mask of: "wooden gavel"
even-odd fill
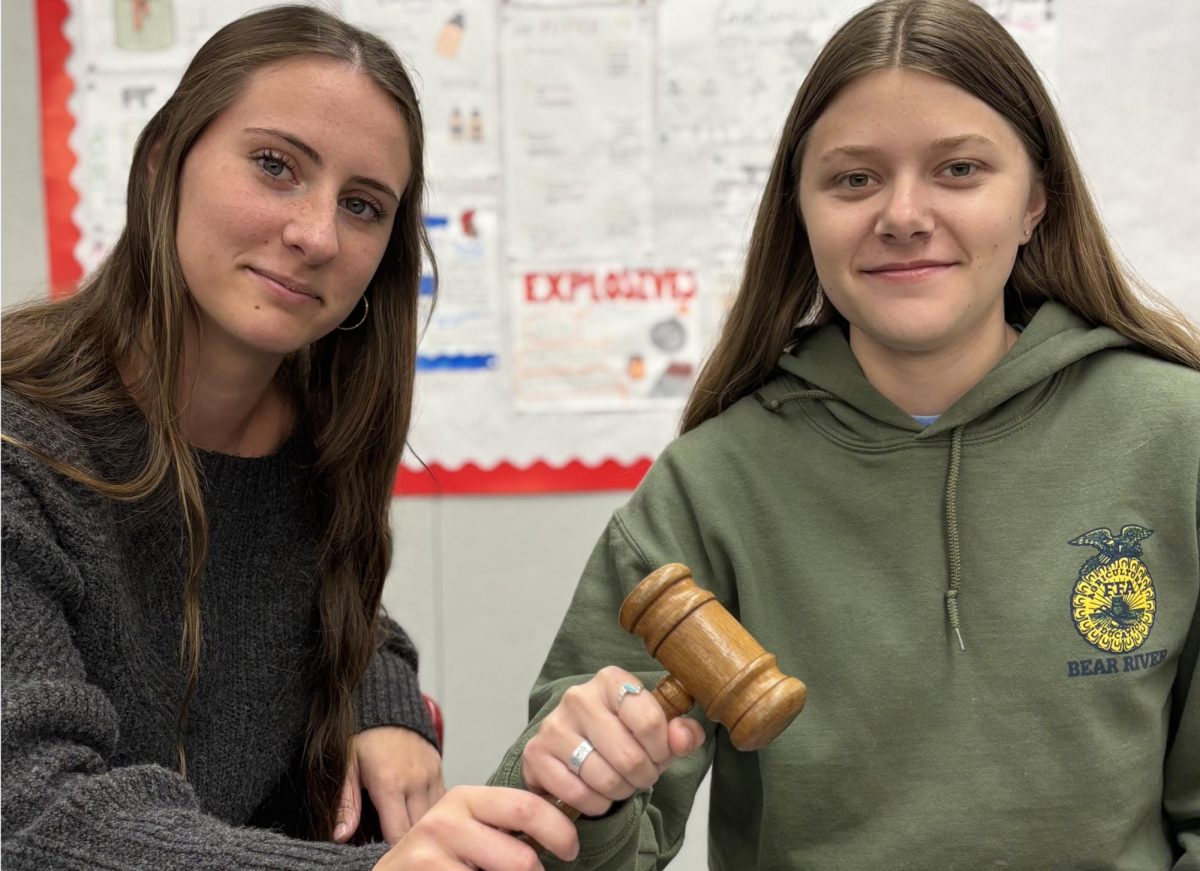
[[[643,639],[647,651],[669,671],[652,692],[669,720],[686,713],[699,701],[710,721],[725,725],[736,748],[747,752],[765,747],[793,721],[805,704],[807,691],[801,680],[783,674],[777,667],[775,656],[767,652],[721,604],[712,593],[695,585],[689,567],[674,563],[662,566],[639,583],[624,600],[619,615],[620,626]]]
[[[712,593],[695,585],[689,567],[678,563],[665,564],[642,580],[625,599],[619,613],[620,626],[644,640],[647,651],[669,671],[652,692],[669,720],[687,713],[699,701],[710,720],[725,726],[736,749],[747,751],[763,748],[793,721],[805,704],[807,690],[800,680],[780,673],[775,660],[721,604]],[[580,811],[557,799],[546,797],[574,821]]]

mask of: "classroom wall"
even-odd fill
[[[389,611],[411,632],[422,654],[422,684],[441,702],[447,721],[446,776],[449,784],[482,782],[525,722],[525,696],[563,613],[583,562],[611,513],[627,497],[622,492],[555,496],[412,498],[395,501],[392,514],[397,547],[384,599]],[[1192,95],[1200,91],[1200,4],[1167,0],[1058,0],[1054,5],[1061,29],[1057,96],[1096,198],[1121,251],[1146,279],[1200,321],[1195,234],[1200,225],[1200,174],[1195,171],[1200,114]],[[3,306],[42,294],[47,283],[36,104],[36,46],[31,2],[6,2],[0,18],[2,107],[2,248],[1,257]],[[673,867],[686,870],[703,868],[703,794],[682,854]]]

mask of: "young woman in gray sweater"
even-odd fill
[[[575,853],[574,830],[556,810],[526,792],[478,787],[443,792],[436,740],[417,686],[415,651],[403,632],[380,614],[380,596],[391,553],[388,513],[391,483],[409,424],[418,328],[417,302],[422,256],[432,259],[422,226],[423,138],[417,99],[404,67],[386,43],[317,9],[278,7],[237,20],[209,39],[138,141],[128,184],[127,225],[108,258],[72,298],[10,312],[3,322],[3,860],[6,868],[527,869],[534,852],[507,833],[524,829],[566,859]],[[376,812],[383,841],[362,845],[361,802],[364,792]]]

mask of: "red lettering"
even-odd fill
[[[585,272],[538,272],[524,275],[525,300],[532,303],[561,302],[571,303],[577,299],[577,295],[581,290],[595,299],[595,275]]]
[[[585,293],[595,297],[595,277],[592,273],[578,272],[573,272],[570,276],[570,295],[566,299],[573,302],[576,298],[577,292],[582,289]]]
[[[672,279],[672,298],[680,300],[689,300],[695,297],[697,292],[697,287],[694,275],[691,271],[686,271],[673,272],[668,273]]]
[[[553,288],[548,276],[541,273],[526,273],[524,278],[525,288],[525,298],[527,302],[535,303],[547,301]]]
[[[531,272],[524,275],[524,298],[529,303],[576,302],[581,292],[593,302],[642,301],[687,301],[696,297],[698,290],[694,274],[688,270],[614,270],[601,273],[585,272]]]

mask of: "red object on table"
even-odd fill
[[[438,742],[438,750],[444,752],[444,723],[442,713],[439,705],[433,698],[427,695],[423,695],[423,699],[425,704],[434,728]]]

